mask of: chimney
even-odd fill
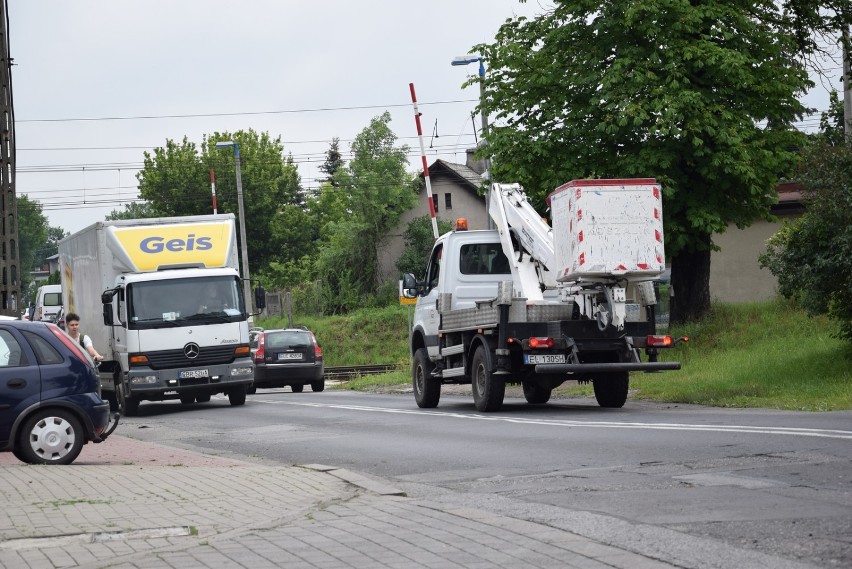
[[[468,167],[480,175],[481,175],[485,172],[486,166],[485,160],[475,158],[474,155],[476,151],[476,148],[468,148],[466,151],[466,166]]]

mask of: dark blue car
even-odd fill
[[[109,403],[102,400],[99,393],[99,379],[93,363],[80,346],[54,324],[13,320],[0,320],[0,451],[11,452],[21,461],[31,464],[70,464],[78,457],[85,443],[100,442],[105,438],[110,421]]]

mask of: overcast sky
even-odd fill
[[[479,89],[460,87],[477,66],[452,67],[449,62],[478,43],[491,41],[499,25],[511,15],[535,15],[549,4],[544,0],[434,0],[418,3],[399,0],[307,0],[144,0],[8,0],[17,154],[17,192],[40,202],[51,225],[73,232],[90,225],[137,196],[135,173],[143,161],[143,152],[185,136],[199,144],[204,134],[252,128],[281,138],[286,151],[295,157],[305,187],[316,187],[317,169],[332,138],[339,137],[346,159],[349,141],[386,109],[394,116],[390,127],[412,150],[410,170],[420,169],[419,147],[408,83],[415,84],[429,161],[439,158],[464,163],[464,149],[474,144],[480,121],[471,117]],[[821,84],[805,102],[821,110],[827,108],[827,87]]]

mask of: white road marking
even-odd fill
[[[469,420],[495,421],[530,425],[566,427],[633,429],[722,432],[803,436],[852,440],[852,431],[842,430],[787,427],[774,427],[739,425],[715,425],[664,423],[618,422],[561,420],[555,419],[542,420],[495,415],[469,414],[424,410],[398,409],[352,405],[271,400],[252,398],[254,402],[322,408],[330,408],[366,412],[448,417]]]

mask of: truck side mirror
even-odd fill
[[[114,320],[112,307],[112,303],[108,302],[103,304],[103,321],[106,326],[114,326]]]
[[[403,276],[402,289],[403,287],[403,295],[408,298],[415,298],[418,294],[418,284],[416,278],[413,273],[405,273]]]
[[[266,307],[265,298],[265,289],[261,286],[257,286],[254,291],[255,299],[255,305],[258,310],[262,310]]]

